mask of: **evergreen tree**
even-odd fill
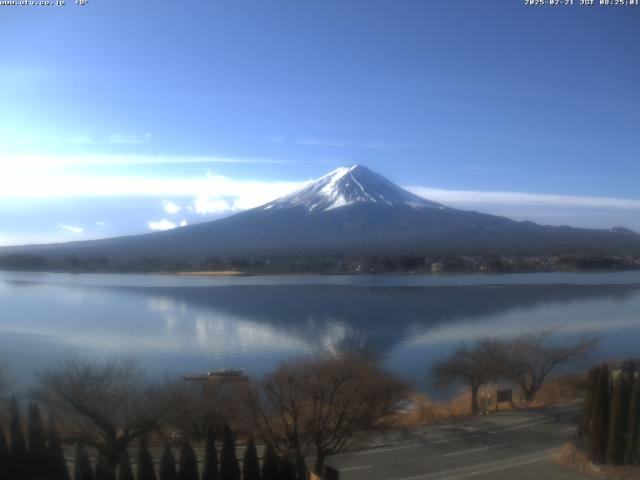
[[[640,372],[636,372],[631,395],[628,419],[628,435],[627,446],[625,454],[625,462],[628,464],[636,464],[640,463]]]
[[[103,454],[99,453],[96,461],[94,477],[95,477],[95,480],[116,480],[115,470],[113,468],[106,460]]]
[[[30,476],[30,471],[29,454],[22,426],[18,404],[14,397],[11,402],[11,417],[10,421],[11,443],[10,449],[11,461],[10,477],[17,479],[28,479]]]
[[[236,454],[235,442],[233,434],[228,425],[225,425],[223,433],[223,441],[221,453],[220,468],[220,480],[240,480],[241,474]]]
[[[609,370],[607,365],[605,363],[600,367],[597,379],[592,410],[592,420],[590,430],[588,449],[590,460],[595,463],[604,463],[606,459],[610,414],[610,391]]]
[[[607,449],[607,463],[614,465],[618,465],[623,464],[626,450],[626,440],[627,434],[630,394],[629,396],[628,380],[626,374],[620,372],[617,377],[613,394],[613,401]]]
[[[243,480],[260,480],[260,469],[258,457],[255,443],[252,437],[249,437],[244,453],[242,474]]]
[[[276,454],[274,449],[270,443],[267,443],[263,454],[262,463],[262,472],[261,476],[262,480],[279,480],[279,460]]]
[[[579,432],[582,435],[588,435],[593,413],[592,411],[594,400],[594,393],[596,390],[597,376],[599,371],[599,367],[596,367],[589,370],[588,375],[585,398],[582,415]]]
[[[54,420],[51,414],[48,421],[47,442],[47,464],[49,471],[49,480],[70,480],[70,477],[65,458],[63,449],[55,424]]]
[[[206,438],[205,453],[202,476],[200,480],[219,480],[218,465],[218,460],[214,435],[212,430],[208,429]]]
[[[284,456],[280,461],[280,473],[279,480],[297,480],[296,470],[291,462]]]
[[[159,473],[159,480],[178,480],[178,475],[176,469],[176,464],[174,456],[170,447],[167,443],[161,457]]]
[[[11,460],[9,448],[4,431],[0,425],[0,479],[5,479],[9,478],[10,470],[10,460]]]
[[[146,438],[141,437],[139,443],[137,474],[137,480],[156,480],[156,476],[152,457],[150,452],[149,452]]]
[[[183,442],[180,454],[178,478],[180,480],[198,480],[198,468],[196,455],[190,443],[186,437]]]
[[[85,449],[80,445],[78,445],[76,450],[75,463],[75,471],[74,480],[95,480],[94,474],[89,457]]]
[[[49,469],[47,463],[48,459],[44,428],[38,405],[30,402],[28,412],[28,445],[32,480],[43,480],[48,478]]]
[[[132,468],[130,457],[127,451],[126,451],[121,455],[118,467],[118,471],[117,480],[135,480]]]

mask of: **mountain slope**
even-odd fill
[[[299,255],[405,253],[434,254],[505,254],[518,255],[605,254],[640,253],[640,235],[625,229],[599,230],[543,226],[528,222],[518,222],[502,217],[450,208],[417,196],[397,186],[385,178],[363,166],[353,166],[338,169],[297,191],[256,208],[223,219],[151,234],[63,244],[0,249],[0,253],[28,253],[49,256],[108,257],[153,257],[192,258],[253,255]]]

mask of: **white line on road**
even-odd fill
[[[474,469],[479,469],[487,467],[497,470],[513,467],[528,463],[532,463],[546,459],[553,453],[557,451],[557,448],[550,449],[517,456],[476,465],[472,465],[449,470],[393,479],[394,480],[412,480],[427,479],[435,476],[459,473],[465,475],[464,471],[472,470],[471,472],[467,472],[466,475],[475,475],[481,473],[485,473]],[[443,477],[446,478],[453,478],[451,477]]]
[[[407,449],[421,447],[425,445],[419,444],[412,444],[410,445],[397,447],[385,448],[381,448],[377,449],[358,452],[353,454],[354,455],[366,455],[379,453]]]
[[[441,444],[450,443],[461,440],[458,438],[451,438],[449,439],[441,440],[433,442],[431,443],[440,445]]]
[[[372,468],[372,465],[368,465],[364,466],[360,466],[343,468],[340,469],[340,472],[355,471],[360,470],[364,470]]]
[[[486,432],[490,434],[495,434],[500,433],[504,431],[517,430],[543,424],[555,422],[555,420],[542,420],[544,421],[540,421],[526,424],[522,425],[518,425],[511,427],[502,428],[498,430],[492,431]]]
[[[574,431],[576,430],[576,427],[568,427],[570,428],[566,428],[562,430],[561,431],[561,432],[565,432]]]
[[[456,437],[437,441],[429,441],[427,440],[425,444],[412,444],[403,446],[384,448],[374,448],[366,450],[346,452],[341,454],[333,455],[332,458],[338,458],[356,455],[366,455],[413,448],[429,446],[430,445],[437,445],[456,442],[462,440]],[[486,431],[487,434],[497,434],[505,431],[518,430],[539,425],[557,422],[553,419],[547,419],[539,421],[507,427],[492,431]],[[476,437],[483,432],[479,428],[476,432],[470,433],[469,432],[468,437]],[[566,432],[571,430],[575,430],[575,427],[564,429],[560,432]]]
[[[442,456],[447,457],[456,456],[471,453],[483,451],[494,448],[501,447],[507,445],[506,443],[501,443],[503,444],[492,445],[478,448],[461,451],[445,454]]]
[[[552,453],[548,453],[540,456],[516,462],[509,463],[482,470],[475,471],[451,477],[444,477],[448,480],[454,480],[461,479],[466,477],[475,476],[507,469],[539,462],[545,460],[546,460],[552,456]]]

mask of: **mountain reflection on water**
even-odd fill
[[[100,356],[126,355],[138,358],[143,367],[152,375],[175,374],[212,368],[245,367],[251,375],[263,375],[287,358],[319,352],[356,351],[380,358],[392,369],[421,385],[425,384],[430,364],[462,342],[488,336],[509,336],[549,326],[558,327],[559,335],[570,336],[594,333],[604,337],[598,356],[606,358],[635,350],[640,334],[640,284],[594,285],[545,284],[432,286],[364,285],[298,285],[293,276],[290,283],[204,286],[156,286],[152,281],[143,286],[90,285],[16,281],[10,278],[0,283],[0,356],[7,358],[13,373],[25,379],[63,352],[74,351]]]

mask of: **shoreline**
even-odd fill
[[[50,271],[45,273],[70,273],[127,274],[125,273],[193,277],[240,277],[263,276],[381,276],[404,276],[408,277],[417,276],[440,277],[463,276],[494,276],[528,274],[550,274],[554,273],[575,274],[624,273],[640,271],[639,267],[628,269],[608,269],[581,270],[515,271],[475,271],[471,270],[465,271],[433,272],[423,271],[358,272],[275,272],[251,272],[227,270],[223,271],[186,271],[174,272],[158,271],[136,272],[120,272],[116,271],[94,272]]]
[[[309,272],[293,271],[289,272],[281,271],[276,272],[262,271],[255,271],[251,272],[230,270],[212,271],[182,271],[172,272],[168,271],[104,270],[30,269],[10,269],[0,268],[0,273],[62,274],[69,275],[133,275],[179,277],[225,278],[238,277],[285,277],[289,276],[304,277],[314,276],[325,277],[339,276],[344,277],[360,277],[364,276],[383,277],[387,276],[394,277],[426,277],[439,278],[472,276],[489,277],[517,275],[578,274],[594,275],[599,274],[621,274],[639,272],[640,268],[616,269],[566,270],[535,270],[513,271],[475,271],[471,270],[463,271],[432,272],[426,271],[352,272]]]
[[[191,271],[169,272],[149,272],[155,274],[162,274],[176,276],[190,276],[213,277],[221,277],[244,276],[248,276],[252,274],[244,272],[228,270],[229,271]]]

